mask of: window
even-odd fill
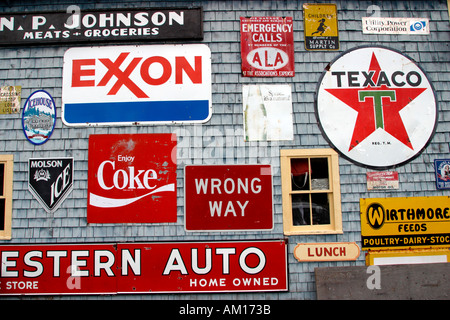
[[[342,233],[342,223],[338,155],[333,149],[292,149],[292,150],[280,150],[280,163],[281,167],[282,189],[283,219],[284,231],[285,235],[308,234]]]
[[[0,239],[7,240],[11,239],[11,224],[12,202],[12,196],[13,174],[13,155],[0,155]]]

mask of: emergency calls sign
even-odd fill
[[[182,242],[81,244],[0,245],[0,256],[2,267],[0,271],[0,295],[63,294],[106,294],[199,292],[241,292],[288,291],[286,244],[284,240],[272,240],[268,241],[234,242]]]
[[[293,22],[292,17],[240,17],[240,23],[242,66],[242,75],[249,77],[291,77],[295,76],[294,59]]]
[[[435,196],[433,197],[380,198],[360,198],[361,229],[361,235],[362,249],[366,250],[371,249],[378,250],[382,249],[405,248],[450,247],[450,197],[446,196]]]
[[[270,165],[186,165],[185,170],[185,230],[190,231],[216,231],[269,230],[273,228],[273,215],[272,174]]]
[[[139,40],[144,41],[188,39],[203,39],[203,15],[202,8],[169,8],[141,9],[131,8],[116,10],[102,10],[82,11],[77,5],[67,6],[67,12],[0,13],[0,45],[52,44],[56,43],[103,42]]]
[[[74,48],[68,49],[64,55],[62,99],[62,121],[69,126],[106,125],[127,125],[173,123],[200,123],[208,121],[211,116],[211,53],[209,48],[202,44],[188,44],[184,45],[113,46],[109,47]]]
[[[177,142],[175,134],[102,134],[89,136],[88,188],[87,223],[145,223],[176,222],[177,218],[176,193],[176,146]]]
[[[343,53],[330,63],[323,72],[316,91],[315,107],[319,125],[326,139],[342,156],[359,165],[380,170],[391,168],[407,163],[419,155],[429,143],[433,136],[437,125],[437,102],[433,87],[424,72],[415,61],[395,50],[384,47],[370,47],[353,48]]]

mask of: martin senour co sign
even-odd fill
[[[0,246],[0,257],[2,264],[0,271],[0,295],[57,294],[175,293],[180,292],[283,291],[288,290],[286,244],[282,239],[268,241],[236,242],[187,242],[129,243],[10,245]]]

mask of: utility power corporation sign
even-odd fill
[[[272,175],[270,165],[187,165],[185,169],[185,227],[187,231],[221,231],[226,230],[230,231],[251,230],[269,230],[273,228]]]
[[[240,17],[240,23],[242,66],[242,72],[243,76],[252,77],[291,77],[295,76],[294,59],[293,22],[292,17]]]
[[[202,44],[178,45],[124,46],[77,48],[68,49],[64,55],[62,99],[62,121],[69,126],[157,124],[178,122],[199,123],[208,121],[211,116],[211,53],[209,48]]]
[[[48,213],[55,212],[64,200],[73,189],[73,158],[33,158],[28,160],[28,189]]]
[[[376,17],[362,17],[362,29],[363,33],[368,34],[397,34],[420,35],[428,35],[430,32],[429,23],[429,19],[425,18],[394,18],[386,17],[388,18]]]
[[[65,244],[31,245],[0,245],[0,257],[2,264],[0,272],[0,295],[59,294],[121,294],[134,293],[147,294],[151,293],[216,292],[245,292],[288,291],[286,244],[284,240],[271,240],[269,241],[235,242],[192,242],[172,243],[168,242],[146,243]]]
[[[380,198],[366,198],[360,199],[360,203],[362,248],[366,250],[370,249],[379,250],[384,249],[403,248],[450,247],[450,197],[446,196],[437,196],[433,197]]]
[[[81,11],[77,5],[67,7],[67,12],[23,13],[0,13],[0,45],[17,45],[85,42],[119,41],[142,40],[148,41],[178,39],[203,39],[203,15],[202,8],[171,8],[139,9],[103,10]]]
[[[87,219],[88,223],[145,223],[176,222],[177,217],[176,194],[176,136],[171,134],[107,134],[103,135],[89,135],[88,192]]]
[[[346,51],[329,64],[319,80],[315,101],[316,116],[323,134],[330,144],[346,158],[359,165],[377,169],[384,169],[396,167],[410,161],[421,153],[433,137],[437,123],[437,103],[433,87],[425,73],[413,60],[397,51],[382,47],[360,47]]]

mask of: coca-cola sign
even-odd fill
[[[89,141],[88,190],[88,198],[87,217],[88,223],[145,223],[176,222],[176,136],[171,134],[111,134],[109,135],[90,135]]]

